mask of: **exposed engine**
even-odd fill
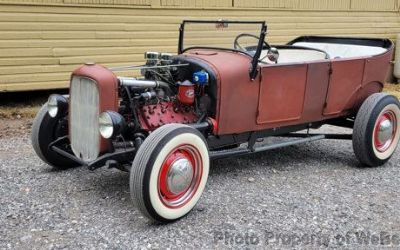
[[[133,134],[141,133],[145,134],[158,128],[163,125],[173,123],[190,124],[201,123],[208,117],[212,116],[214,112],[211,109],[212,98],[210,94],[210,86],[213,80],[208,72],[198,64],[181,57],[176,57],[166,53],[148,52],[144,55],[147,61],[145,66],[140,67],[142,77],[138,78],[119,77],[119,95],[120,99],[119,112],[125,119],[129,128],[127,132],[126,136],[132,138]]]

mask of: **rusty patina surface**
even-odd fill
[[[216,117],[219,126],[217,134],[221,135],[239,133],[325,120],[350,114],[356,110],[369,95],[382,91],[393,52],[392,46],[384,54],[370,57],[342,59],[333,59],[310,62],[287,64],[260,64],[258,77],[252,82],[248,75],[251,58],[241,53],[226,51],[192,50],[186,52],[185,57],[193,57],[203,60],[213,67],[217,75],[218,93]]]
[[[118,111],[118,80],[116,76],[112,72],[108,70],[104,67],[100,65],[94,64],[86,64],[73,71],[71,78],[72,83],[72,76],[80,76],[89,78],[95,81],[98,89],[99,97],[99,114],[107,110],[112,111]],[[107,141],[99,135],[100,145],[100,151],[105,152],[108,147]]]

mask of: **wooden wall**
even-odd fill
[[[184,19],[266,20],[269,25],[268,42],[273,43],[284,43],[300,35],[335,35],[395,38],[400,31],[399,0],[225,0],[216,1],[206,0],[18,0],[14,1],[0,0],[0,91],[13,91],[58,88],[67,87],[70,72],[81,64],[89,61],[111,66],[143,63],[143,52],[148,50],[166,52],[176,52],[179,24]]]

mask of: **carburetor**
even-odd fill
[[[157,80],[155,76],[156,75],[161,76],[161,79],[170,77],[169,76],[169,71],[170,69],[159,66],[166,66],[172,63],[172,59],[173,55],[169,53],[149,52],[145,52],[144,57],[146,61],[146,65],[145,63],[146,68],[142,69],[141,70],[141,75],[145,77],[146,79]]]
[[[149,52],[145,52],[144,59],[145,57],[146,62],[146,66],[166,65],[170,64],[172,61],[172,57],[174,56],[170,53]]]

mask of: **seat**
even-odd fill
[[[278,64],[296,63],[305,62],[324,60],[329,58],[325,52],[317,50],[304,49],[298,48],[278,48],[279,55]],[[262,62],[268,64],[274,64],[274,62],[270,61],[266,56],[268,52],[268,50],[263,50],[261,54],[260,59],[262,59]]]

